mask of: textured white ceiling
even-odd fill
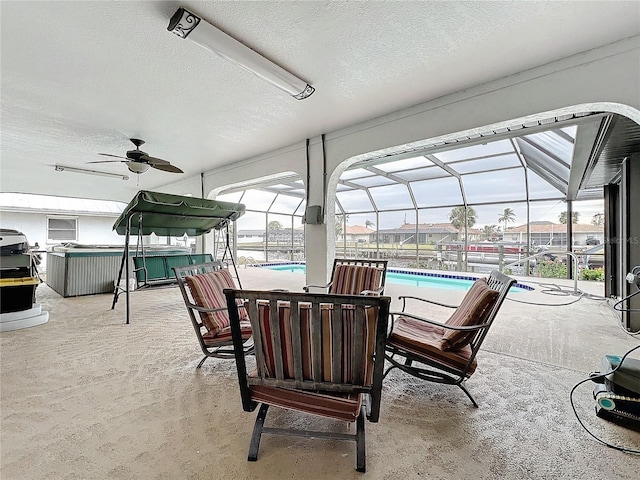
[[[26,192],[128,201],[139,188],[151,189],[181,178],[176,174],[152,171],[126,181],[53,171],[54,163],[87,167],[86,162],[100,159],[98,152],[123,155],[132,146],[127,139],[134,136],[147,142],[143,149],[151,155],[167,159],[191,175],[331,131],[640,33],[640,2],[523,1],[519,2],[274,2],[150,2],[25,2],[1,1],[0,6],[1,28],[1,191]],[[189,9],[313,85],[317,92],[301,102],[203,49],[166,31],[169,19],[180,5]],[[92,168],[127,174],[124,164],[103,164]]]

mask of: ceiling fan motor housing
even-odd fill
[[[147,153],[142,151],[138,149],[134,150],[127,151],[127,155],[126,153],[127,158],[131,159],[135,161],[139,161],[143,155],[147,155]]]

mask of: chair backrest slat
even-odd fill
[[[320,303],[312,303],[311,314],[309,321],[309,327],[311,350],[313,380],[320,383],[323,379],[322,344],[322,323]]]
[[[265,370],[266,360],[264,355],[263,338],[261,331],[261,326],[258,320],[258,310],[257,299],[247,299],[249,316],[252,329],[255,348],[254,352],[256,359],[258,374],[263,378],[265,378]],[[233,314],[237,314],[236,312],[230,311],[230,316],[232,328],[232,334],[233,332]]]
[[[363,364],[362,354],[366,346],[364,343],[366,333],[372,334],[370,332],[366,332],[366,324],[367,320],[364,307],[358,306],[355,311],[355,321],[353,327],[353,348],[351,351],[352,358],[351,363],[353,370],[351,374],[354,383],[358,384],[363,382],[363,369],[356,366],[364,365]],[[347,323],[350,319],[346,319]]]
[[[270,302],[269,306],[270,312],[269,318],[270,328],[271,343],[273,351],[278,352],[282,352],[282,335],[280,327],[279,312],[276,302]],[[274,374],[277,379],[284,379],[283,359],[281,355],[273,355],[272,358],[274,362],[274,366],[275,370]]]
[[[331,377],[332,381],[340,383],[342,382],[343,362],[342,358],[343,348],[343,330],[344,326],[342,320],[343,318],[341,305],[334,305],[334,310],[331,319],[331,333],[332,337],[331,342]]]
[[[303,381],[303,363],[302,340],[302,335],[300,323],[299,306],[299,302],[293,299],[290,304],[291,326],[292,347],[293,359],[294,377],[296,381]]]

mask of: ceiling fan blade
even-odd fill
[[[139,174],[143,173],[150,167],[160,170],[172,173],[184,173],[181,169],[172,165],[168,161],[150,156],[138,148],[145,143],[143,140],[135,139],[130,139],[132,143],[136,146],[136,149],[127,151],[126,157],[104,153],[99,153],[99,155],[117,158],[123,160],[107,160],[87,162],[88,163],[106,163],[119,162],[126,163],[130,171]]]
[[[150,156],[146,154],[140,157],[140,159],[152,165],[159,165],[163,164],[166,165],[170,164],[170,162],[165,160]]]
[[[103,160],[99,161],[95,161],[85,162],[88,163],[126,163],[126,160]]]
[[[173,173],[184,173],[181,169],[170,164],[156,164],[150,163],[151,167],[157,169],[168,172]]]

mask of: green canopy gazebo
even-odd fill
[[[130,312],[130,289],[128,284],[130,273],[130,264],[128,260],[130,253],[130,238],[132,234],[138,236],[138,243],[136,249],[141,248],[144,257],[144,246],[142,242],[142,236],[154,233],[161,236],[199,236],[209,232],[213,229],[221,230],[226,229],[227,233],[225,249],[225,256],[228,251],[232,263],[235,269],[235,262],[229,246],[228,225],[245,213],[245,206],[241,204],[170,194],[141,190],[133,198],[114,224],[113,229],[119,234],[125,236],[125,247],[116,285],[112,307],[114,308],[117,301],[123,270],[125,270],[126,285],[126,323],[129,324]]]

